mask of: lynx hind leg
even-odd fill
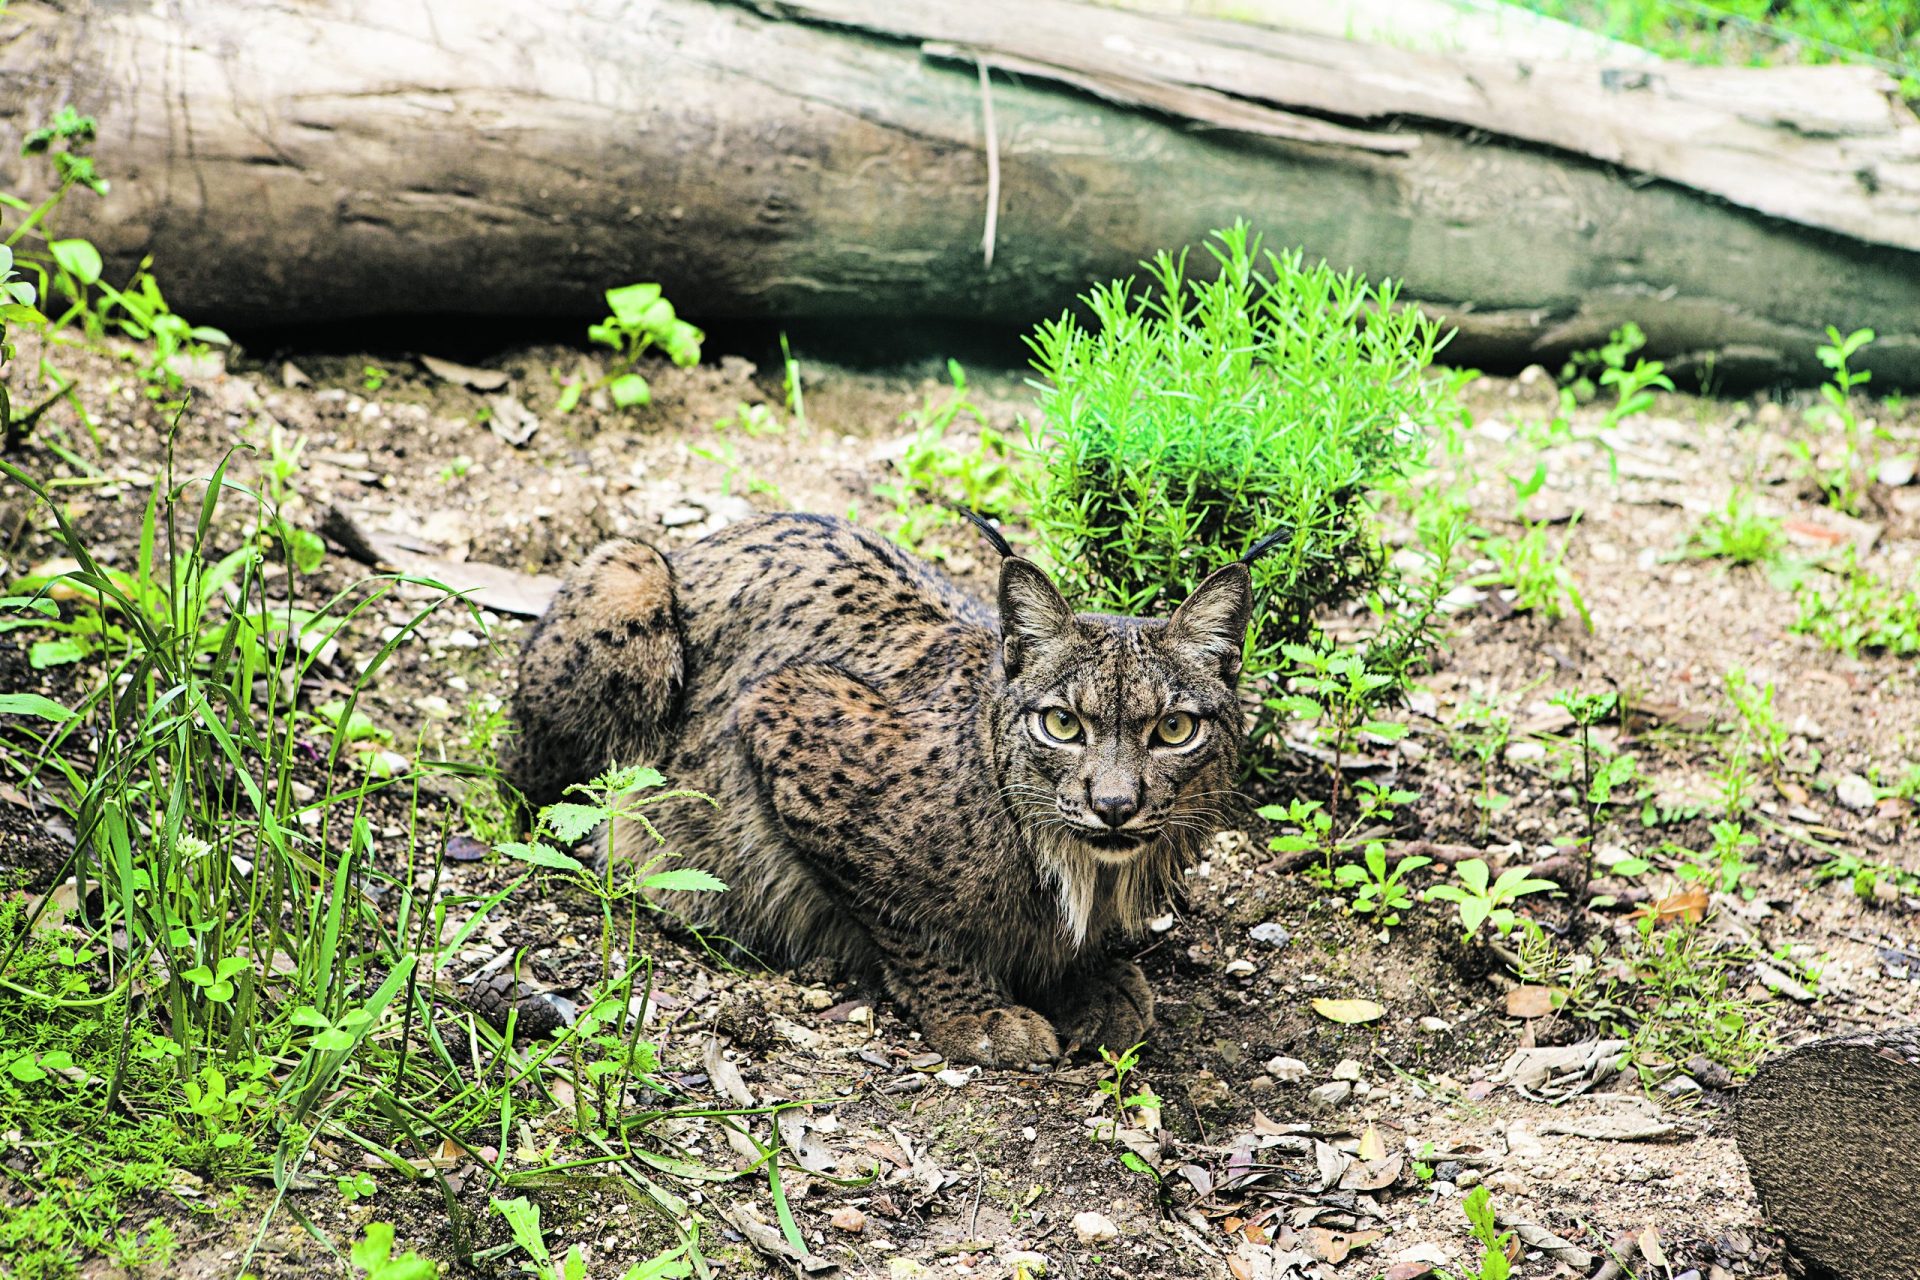
[[[567,785],[587,780],[613,763],[629,763],[658,754],[670,739],[684,676],[684,659],[675,610],[672,573],[666,559],[652,547],[634,541],[614,541],[597,548],[568,577],[547,612],[529,633],[520,657],[513,712],[517,730],[505,763],[508,778],[536,808],[558,800]]]

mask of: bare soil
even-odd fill
[[[852,1276],[982,1276],[1047,1275],[1138,1277],[1414,1276],[1476,1265],[1459,1197],[1484,1180],[1503,1218],[1545,1229],[1592,1260],[1526,1248],[1517,1275],[1588,1275],[1620,1237],[1653,1231],[1673,1275],[1780,1277],[1783,1256],[1764,1226],[1731,1137],[1734,1082],[1706,1064],[1681,1064],[1693,1088],[1617,1077],[1556,1104],[1502,1070],[1517,1051],[1591,1038],[1561,1017],[1508,1017],[1510,978],[1433,903],[1385,932],[1300,875],[1279,872],[1262,827],[1225,836],[1139,951],[1161,1005],[1135,1081],[1160,1097],[1157,1116],[1129,1118],[1154,1174],[1132,1170],[1096,1123],[1113,1117],[1099,1064],[1080,1060],[1043,1075],[938,1069],[890,1004],[829,975],[768,973],[725,964],[669,928],[645,939],[659,972],[650,1033],[691,1099],[716,1101],[712,1040],[758,1103],[805,1101],[807,1162],[783,1179],[810,1248]],[[1562,446],[1530,511],[1560,521],[1594,627],[1513,610],[1496,589],[1461,611],[1407,715],[1409,738],[1376,750],[1374,775],[1418,794],[1391,835],[1477,849],[1497,865],[1539,862],[1580,830],[1567,734],[1546,699],[1560,688],[1617,689],[1648,712],[1599,730],[1611,746],[1636,751],[1663,805],[1700,812],[1651,829],[1630,805],[1599,842],[1631,852],[1706,844],[1730,666],[1776,682],[1794,769],[1759,796],[1748,898],[1721,896],[1704,930],[1740,929],[1819,972],[1816,1002],[1776,997],[1751,970],[1735,975],[1738,993],[1769,1002],[1779,1043],[1914,1020],[1920,967],[1899,957],[1920,942],[1911,897],[1863,903],[1846,883],[1810,883],[1829,845],[1920,872],[1914,807],[1897,799],[1854,811],[1833,792],[1844,774],[1894,778],[1920,755],[1920,683],[1911,660],[1842,657],[1789,630],[1793,602],[1761,572],[1669,557],[1736,481],[1812,528],[1827,520],[1797,478],[1798,402],[1670,398],[1617,429],[1618,480],[1593,446]],[[874,493],[909,431],[902,416],[943,391],[936,364],[881,375],[807,366],[805,422],[784,407],[777,373],[733,358],[691,370],[651,369],[657,399],[645,412],[553,414],[554,378],[591,362],[573,349],[535,347],[490,361],[541,423],[524,448],[505,444],[478,418],[489,398],[388,359],[297,359],[305,385],[278,361],[201,374],[171,449],[175,476],[202,475],[235,444],[262,442],[270,422],[306,441],[295,520],[311,525],[337,504],[368,530],[413,539],[444,557],[554,574],[605,537],[639,535],[671,548],[755,509],[797,508],[881,520],[891,507]],[[362,706],[407,755],[458,754],[465,704],[507,695],[523,618],[447,608],[383,669]],[[332,1176],[364,1164],[356,1148],[324,1140],[300,1209],[342,1243],[372,1219],[397,1222],[400,1242],[441,1258],[506,1241],[483,1169],[455,1154],[452,1177],[475,1234],[462,1243],[435,1190],[384,1174],[370,1201],[342,1202]],[[70,351],[124,387],[87,453],[103,479],[63,491],[102,559],[126,566],[147,484],[166,464],[165,423],[121,365]],[[593,1277],[613,1276],[669,1239],[656,1214],[624,1178],[576,1176],[537,1191],[552,1242],[584,1245]],[[596,904],[567,889],[528,894],[454,960],[454,981],[523,946],[565,991],[595,972]],[[1473,384],[1464,460],[1489,478],[1473,494],[1481,523],[1501,530],[1513,512],[1503,469],[1532,470],[1516,426],[1551,415],[1553,387],[1534,376]],[[258,1224],[266,1193],[243,1184],[238,1194],[154,1201],[182,1225],[173,1275],[227,1276]],[[742,1233],[739,1216],[776,1222],[764,1173],[675,1188],[699,1205],[721,1275],[786,1274]],[[0,848],[11,886],[43,889],[59,836],[17,791],[0,788]],[[1920,548],[1920,486],[1872,493],[1876,568],[1905,580]],[[337,1264],[284,1212],[254,1270],[265,1277],[325,1274]],[[1484,772],[1449,729],[1472,702],[1512,715],[1515,742]],[[564,1116],[509,1134],[475,1132],[472,1147],[510,1170],[546,1163]],[[409,591],[345,636],[333,670],[345,680],[429,594]],[[1030,402],[1017,374],[976,376],[972,395],[994,427],[1011,432]],[[729,1173],[748,1164],[709,1123],[684,1123],[666,1135],[692,1158]],[[74,673],[30,670],[19,632],[0,636],[0,683],[62,694]],[[1593,928],[1619,943],[1633,931],[1626,911],[1674,889],[1660,871],[1610,887],[1624,902]],[[5,553],[8,578],[57,554],[37,508]],[[450,891],[484,896],[522,868],[484,859],[447,865]],[[945,549],[953,572],[984,590],[993,554],[958,530]],[[317,600],[366,574],[337,550],[298,590]],[[1316,997],[1376,1000],[1385,1017],[1344,1026],[1314,1012]],[[776,434],[715,427],[757,403],[786,425]],[[1305,761],[1279,793],[1326,796],[1329,779]],[[73,474],[50,452],[30,447],[24,461],[43,477]],[[1646,1129],[1662,1136],[1627,1141],[1553,1131]],[[1491,789],[1512,799],[1486,823],[1472,798]],[[63,407],[47,425],[78,441],[87,434]],[[380,849],[397,860],[404,832],[385,825]],[[1911,450],[1916,420],[1881,422]],[[1342,1099],[1309,1096],[1338,1077],[1351,1086]],[[392,369],[376,392],[363,385],[373,363]],[[1402,1156],[1397,1172],[1347,1156]]]

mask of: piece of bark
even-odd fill
[[[553,575],[531,575],[481,561],[455,561],[410,548],[402,538],[366,530],[341,507],[331,507],[322,518],[318,531],[352,559],[367,566],[441,584],[483,608],[524,617],[537,617],[544,613],[562,582]]]
[[[1770,1224],[1784,1235],[1789,1248],[1820,1275],[1858,1280],[1914,1280],[1920,1267],[1920,1026],[1832,1038],[1789,1050],[1764,1064],[1741,1094],[1735,1129],[1737,1144]]]
[[[1390,276],[1461,331],[1448,354],[1462,364],[1550,362],[1633,319],[1675,371],[1712,363],[1719,381],[1826,376],[1814,355],[1828,324],[1879,332],[1859,358],[1879,390],[1920,381],[1920,129],[1882,76],[1855,68],[1606,67],[1482,51],[1466,60],[1191,17],[1112,12],[1065,0],[769,0],[756,8],[707,0],[599,0],[535,7],[500,0],[179,0],[163,8],[88,0],[17,0],[0,13],[0,116],[18,135],[67,102],[99,119],[98,165],[114,182],[106,198],[75,192],[60,211],[60,232],[94,239],[118,279],[150,252],[171,304],[192,318],[235,325],[424,314],[596,317],[607,286],[656,279],[684,312],[700,316],[1028,323],[1057,313],[1091,283],[1135,272],[1140,257],[1245,217],[1270,240],[1375,278]],[[0,189],[43,195],[46,167],[0,147]],[[992,77],[993,146],[984,123],[979,63],[1021,71]],[[981,247],[990,202],[998,216],[990,264]]]

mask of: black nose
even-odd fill
[[[1138,798],[1132,793],[1120,792],[1105,794],[1096,792],[1089,795],[1089,805],[1108,827],[1118,829],[1139,811]]]

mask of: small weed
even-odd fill
[[[902,546],[938,560],[946,558],[942,547],[927,544],[928,537],[962,520],[949,504],[958,504],[988,519],[1003,520],[1014,516],[1019,500],[1016,470],[1022,463],[1011,440],[989,425],[982,411],[968,398],[965,372],[956,360],[947,361],[953,392],[937,402],[930,395],[919,408],[905,415],[903,422],[915,429],[896,464],[899,479],[875,484],[874,493],[894,506],[887,524],[889,535]],[[960,448],[947,438],[949,430],[963,420],[971,420],[978,435],[971,448]]]
[[[1562,380],[1577,399],[1586,401],[1596,394],[1595,378],[1600,388],[1615,388],[1615,403],[1604,412],[1603,429],[1611,429],[1627,418],[1643,412],[1654,404],[1653,390],[1674,390],[1661,362],[1637,358],[1635,354],[1647,344],[1645,334],[1636,323],[1628,322],[1610,333],[1608,341],[1598,348],[1573,353],[1562,372]]]
[[[1372,915],[1385,927],[1397,926],[1401,921],[1400,912],[1412,909],[1415,900],[1410,889],[1404,882],[1408,874],[1432,863],[1433,859],[1418,854],[1401,857],[1389,870],[1384,846],[1379,840],[1368,843],[1361,864],[1343,864],[1334,870],[1334,884],[1354,891],[1349,908],[1355,914]]]
[[[1571,609],[1589,632],[1592,628],[1592,620],[1576,580],[1564,563],[1575,529],[1571,523],[1556,549],[1549,544],[1546,522],[1525,522],[1525,531],[1519,538],[1491,537],[1482,544],[1482,552],[1495,563],[1495,569],[1472,580],[1476,586],[1504,586],[1514,591],[1514,608],[1535,613],[1556,621]]]
[[[657,346],[676,366],[689,367],[697,363],[705,336],[701,330],[679,319],[672,304],[663,297],[659,284],[641,283],[606,290],[605,297],[611,314],[588,330],[589,340],[612,348],[615,354],[612,370],[602,380],[615,405],[623,410],[651,404],[652,392],[648,380],[636,369],[640,356]]]
[[[1775,709],[1775,685],[1771,680],[1762,685],[1751,680],[1743,668],[1733,667],[1724,674],[1724,687],[1739,717],[1735,735],[1736,750],[1743,756],[1756,750],[1772,778],[1778,780],[1785,766],[1785,756],[1792,734]]]
[[[1473,1271],[1456,1274],[1442,1270],[1435,1272],[1443,1280],[1508,1280],[1512,1273],[1508,1254],[1514,1237],[1511,1232],[1500,1232],[1489,1192],[1483,1184],[1473,1188],[1462,1201],[1462,1208],[1469,1222],[1473,1237],[1481,1245],[1481,1258]]]
[[[1451,902],[1456,904],[1463,942],[1471,942],[1484,926],[1490,926],[1503,937],[1511,934],[1519,919],[1511,906],[1522,897],[1559,889],[1552,881],[1530,877],[1526,867],[1511,867],[1494,880],[1486,861],[1476,858],[1460,862],[1455,868],[1455,882],[1428,887],[1424,895],[1426,900]]]
[[[1751,1073],[1772,1046],[1769,1030],[1774,1015],[1769,1007],[1737,993],[1746,981],[1740,976],[1756,957],[1738,945],[1712,942],[1698,924],[1682,921],[1660,928],[1656,912],[1640,917],[1624,960],[1639,986],[1639,1021],[1629,1049],[1631,1061],[1649,1083],[1665,1077],[1697,1057],[1704,1057],[1741,1078]]]
[[[1817,348],[1817,356],[1833,375],[1820,389],[1824,405],[1808,414],[1808,420],[1833,437],[1833,464],[1823,469],[1819,467],[1813,446],[1805,441],[1796,442],[1795,451],[1812,470],[1831,507],[1852,514],[1859,513],[1865,469],[1863,423],[1853,406],[1854,389],[1869,382],[1871,374],[1851,370],[1851,358],[1876,338],[1873,329],[1860,329],[1843,337],[1835,327],[1827,327],[1828,343]]]
[[[1880,887],[1885,885],[1894,895],[1920,896],[1920,875],[1894,865],[1866,860],[1853,853],[1841,853],[1820,865],[1811,882],[1816,885],[1833,881],[1847,881],[1861,903],[1872,904],[1880,901]]]
[[[436,1280],[438,1269],[434,1262],[410,1250],[398,1256],[393,1255],[395,1229],[391,1223],[375,1222],[367,1224],[362,1239],[352,1246],[348,1259],[355,1270],[370,1280]]]
[[[377,365],[369,364],[364,366],[361,372],[361,385],[364,390],[371,393],[380,391],[392,375],[389,370]]]
[[[1449,742],[1456,754],[1476,759],[1480,768],[1480,781],[1472,801],[1480,813],[1477,834],[1483,838],[1487,833],[1493,817],[1511,804],[1511,798],[1496,792],[1493,786],[1494,765],[1502,757],[1511,737],[1512,718],[1497,707],[1476,701],[1465,704],[1449,729]]]
[[[1332,753],[1330,773],[1332,788],[1327,814],[1330,824],[1337,827],[1344,783],[1342,760],[1358,749],[1362,735],[1393,742],[1405,736],[1406,725],[1381,719],[1375,714],[1383,692],[1394,685],[1392,677],[1367,670],[1363,654],[1290,643],[1281,646],[1289,665],[1288,684],[1291,691],[1267,698],[1268,710],[1278,716],[1313,722],[1313,738]]]
[[[1671,850],[1686,859],[1676,869],[1676,874],[1683,879],[1707,885],[1710,889],[1751,899],[1757,891],[1744,883],[1746,875],[1758,869],[1758,864],[1747,860],[1747,854],[1758,846],[1760,840],[1734,821],[1719,821],[1709,827],[1713,842],[1709,850],[1699,854],[1675,847]]]
[[[1889,583],[1858,564],[1850,548],[1832,573],[1825,575],[1824,583],[1810,576],[1793,589],[1798,613],[1791,626],[1795,632],[1814,635],[1823,645],[1852,657],[1866,650],[1907,657],[1920,652],[1920,588]]]
[[[1766,565],[1775,561],[1786,545],[1786,535],[1779,520],[1759,513],[1749,492],[1740,488],[1731,492],[1723,510],[1706,516],[1692,533],[1683,554],[1691,558],[1725,559],[1739,565]]]

